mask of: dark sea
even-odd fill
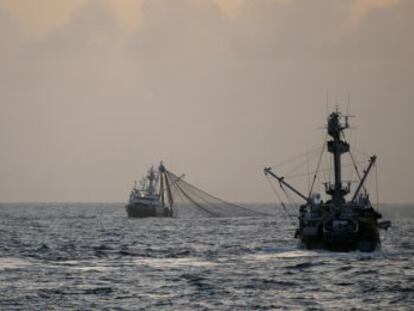
[[[123,204],[0,204],[0,310],[263,310],[414,310],[414,206],[382,206],[380,210],[394,224],[389,230],[382,232],[382,250],[371,253],[334,253],[323,251],[310,251],[299,249],[294,238],[296,222],[271,205],[249,206],[275,215],[266,217],[209,218],[197,217],[190,219],[183,217],[176,218],[128,219]]]

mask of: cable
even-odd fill
[[[375,185],[376,191],[376,202],[377,208],[379,211],[379,200],[378,183],[378,165],[377,163],[373,164],[375,165],[375,171],[376,187]]]
[[[301,159],[308,156],[309,154],[314,152],[319,151],[319,147],[315,148],[314,148],[309,151],[305,153],[300,154],[292,158],[287,159],[280,162],[274,165],[269,166],[271,167],[279,167],[287,164]]]
[[[266,175],[266,179],[271,187],[271,188],[277,197],[282,207],[282,209],[286,215],[290,218],[291,218],[291,216],[288,212],[286,206],[280,196],[275,187],[273,182],[270,179],[268,175]]]
[[[312,193],[315,182],[319,171],[321,162],[322,160],[323,154],[325,147],[325,142],[327,138],[327,135],[326,135],[324,140],[323,143],[318,161],[317,166],[313,179],[311,186],[309,190],[309,194],[308,197],[310,197],[311,193]]]

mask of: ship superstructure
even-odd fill
[[[270,175],[278,181],[281,187],[285,187],[302,199],[306,202],[300,206],[299,215],[299,226],[295,235],[299,240],[301,245],[308,249],[326,249],[336,251],[349,251],[353,250],[370,251],[378,249],[381,243],[379,229],[383,228],[387,229],[390,225],[389,221],[378,223],[382,215],[375,210],[370,201],[369,196],[364,186],[367,177],[376,161],[376,155],[371,156],[367,167],[361,176],[358,171],[359,182],[350,198],[351,186],[349,181],[346,185],[342,180],[341,158],[343,154],[350,152],[350,145],[345,141],[344,131],[349,127],[348,116],[343,116],[339,111],[329,114],[327,125],[327,131],[329,138],[326,147],[333,160],[334,182],[325,184],[325,191],[329,198],[326,202],[321,201],[319,194],[311,193],[306,196],[275,173],[269,168],[264,169],[265,175]]]

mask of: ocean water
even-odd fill
[[[250,206],[275,215],[270,217],[147,219],[128,219],[122,204],[0,204],[0,310],[7,310],[265,310],[414,310],[414,207],[388,206],[381,209],[393,222],[392,228],[382,233],[382,250],[371,253],[333,253],[322,251],[308,251],[299,249],[294,238],[295,222],[270,205]]]

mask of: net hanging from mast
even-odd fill
[[[270,216],[268,214],[235,204],[227,202],[204,191],[185,181],[180,177],[171,172],[166,169],[165,173],[169,181],[173,199],[174,201],[174,216],[179,217],[182,215],[189,218],[196,217],[232,217],[255,216]]]

